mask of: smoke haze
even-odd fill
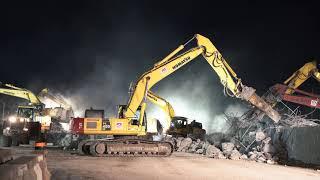
[[[223,112],[227,113],[232,112],[240,113],[244,111],[240,105],[226,107],[228,104],[237,102],[238,100],[223,96],[223,88],[218,77],[203,58],[199,57],[192,62],[161,81],[151,90],[168,101],[173,107],[177,116],[186,116],[190,121],[194,119],[202,123],[207,132],[224,131],[226,125],[221,114]],[[71,102],[76,116],[84,116],[84,110],[91,107],[97,109],[104,109],[107,117],[112,117],[116,115],[116,106],[119,104],[126,104],[129,97],[128,90],[130,82],[136,82],[140,74],[133,69],[128,68],[124,68],[122,64],[117,61],[112,61],[113,63],[104,64],[106,57],[99,57],[94,61],[95,65],[92,72],[80,83],[76,85],[72,90],[68,91],[67,99]],[[162,123],[166,123],[167,115],[158,107],[148,102],[147,112],[148,118],[154,118],[159,119]],[[204,67],[201,72],[197,70],[202,67]],[[153,66],[144,70],[146,71]]]
[[[120,104],[124,104],[127,102],[128,94],[128,89],[130,82],[131,78],[127,78],[122,72],[123,69],[120,64],[116,62],[108,64],[103,64],[102,62],[104,57],[100,57],[95,60],[95,65],[92,72],[78,84],[72,90],[68,91],[68,98],[72,104],[75,112],[75,116],[84,116],[84,110],[89,108],[100,109],[104,109],[107,117],[116,115],[116,105]]]

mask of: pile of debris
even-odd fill
[[[320,120],[313,120],[307,119],[307,115],[302,115],[293,110],[292,113],[288,114],[284,114],[282,119],[278,124],[274,124],[269,118],[258,115],[254,118],[240,117],[225,114],[225,119],[228,125],[227,131],[223,133],[214,133],[206,136],[205,141],[198,140],[193,140],[190,138],[171,138],[169,139],[175,146],[176,151],[201,154],[211,158],[238,160],[250,160],[263,163],[274,164],[287,164],[292,160],[288,155],[288,134],[288,129],[299,127],[310,127],[319,126],[318,121]],[[292,146],[289,142],[289,148]]]
[[[166,139],[173,143],[176,151],[180,152],[184,152],[200,154],[210,158],[222,159],[241,160],[250,160],[259,162],[263,163],[274,164],[279,160],[278,156],[275,153],[275,149],[272,144],[270,138],[264,138],[261,142],[259,146],[254,147],[249,150],[251,151],[246,151],[240,144],[240,143],[231,138],[230,141],[226,141],[225,135],[219,133],[215,133],[208,136],[206,141],[201,141],[200,139],[194,140],[190,138],[185,138],[181,137],[177,138],[172,138]]]

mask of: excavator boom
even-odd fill
[[[317,68],[317,63],[316,61],[312,61],[307,63],[303,66],[297,71],[292,74],[285,82],[283,83],[289,87],[287,91],[286,90],[286,94],[291,94],[295,91],[293,90],[299,87],[299,86],[312,76],[313,77],[318,81],[320,82],[320,74],[318,69]]]
[[[319,95],[307,92],[297,89],[293,90],[295,91],[295,94],[288,94],[287,92],[289,88],[288,86],[281,84],[277,84],[270,88],[273,94],[277,94],[277,95],[281,101],[282,100],[294,103],[305,106],[309,107],[314,108],[320,109],[320,102],[319,104],[320,97]]]
[[[71,105],[67,102],[66,101],[61,95],[51,93],[48,88],[43,89],[38,95],[38,98],[42,100],[44,100],[48,99],[56,103],[61,107],[68,110],[69,109],[71,109]]]
[[[263,99],[269,103],[274,108],[280,100],[283,100],[303,105],[311,107],[318,107],[318,101],[316,95],[296,89],[307,80],[311,77],[313,77],[320,82],[320,73],[317,67],[317,61],[312,61],[303,65],[300,69],[295,72],[287,79],[281,84],[277,84],[271,87],[269,92],[264,95]],[[255,118],[262,119],[265,113],[258,109],[254,109],[247,112],[248,116],[244,117],[250,119]],[[292,95],[297,92],[306,96],[298,96]],[[316,104],[315,106],[311,104]]]
[[[169,126],[173,117],[175,117],[175,112],[172,106],[169,102],[157,95],[151,91],[149,89],[147,96],[148,100],[157,105],[162,109],[167,116],[166,121],[167,119],[166,126]],[[165,127],[165,129],[168,129],[170,127]]]
[[[66,102],[62,96],[51,94],[47,88],[43,89],[38,95],[38,96],[29,90],[22,88],[20,88],[10,84],[3,84],[1,85],[4,87],[0,88],[0,94],[4,94],[7,95],[24,99],[29,101],[30,105],[37,106],[42,105],[40,106],[44,106],[44,104],[42,103],[44,99],[49,99],[56,103],[61,107],[65,109],[71,109],[71,105]]]
[[[279,96],[279,95],[283,97],[286,95],[291,95],[296,91],[300,91],[296,89],[307,80],[311,77],[313,77],[318,81],[320,82],[320,74],[318,69],[317,68],[317,63],[316,61],[312,61],[303,65],[300,69],[295,72],[286,80],[285,80],[283,84],[286,86],[275,85],[274,87],[271,87],[271,89],[279,89],[283,90],[283,87],[287,87],[285,89],[287,90],[283,91],[271,91],[272,94],[267,96],[271,97],[270,99],[271,99],[270,103],[273,107],[277,104],[277,100],[273,98],[270,96]]]
[[[38,97],[33,93],[30,91],[26,89],[21,88],[8,84],[3,84],[4,87],[2,88],[0,88],[0,94],[3,94],[20,98],[27,100],[33,105],[40,105],[42,104]]]
[[[226,94],[232,96],[245,100],[249,102],[260,109],[268,115],[272,119],[276,122],[280,120],[280,115],[275,111],[265,101],[255,94],[255,89],[243,85],[240,78],[238,78],[236,74],[228,64],[210,40],[198,34],[196,34],[188,43],[195,38],[197,41],[197,46],[179,55],[176,54],[181,51],[186,45],[186,44],[180,46],[166,57],[158,63],[150,70],[143,74],[138,80],[131,96],[128,103],[126,112],[124,114],[126,118],[130,118],[135,117],[135,113],[141,104],[141,111],[144,112],[145,108],[145,102],[147,95],[148,91],[154,85],[164,78],[168,76],[197,57],[198,57],[201,53],[219,77],[222,84],[225,88]],[[143,119],[140,117],[140,124],[142,124]]]

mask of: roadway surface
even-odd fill
[[[175,153],[170,157],[157,158],[153,157],[148,158],[144,157],[105,157],[101,158],[95,157],[80,156],[58,150],[49,150],[47,157],[48,167],[53,179],[57,179],[61,180],[68,179],[93,179],[142,180],[163,179],[167,180],[176,179],[239,179],[239,180],[258,179],[262,180],[266,179],[270,179],[274,180],[279,179],[301,180],[314,179],[320,180],[320,172],[315,170],[277,165],[272,165],[241,160],[238,161],[210,159],[200,155],[183,153]]]

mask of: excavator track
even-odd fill
[[[173,146],[170,142],[160,141],[153,141],[137,139],[110,139],[108,140],[85,140],[80,142],[78,146],[78,153],[81,155],[85,155],[103,157],[115,157],[124,156],[145,157],[163,157],[170,156],[173,151]]]

